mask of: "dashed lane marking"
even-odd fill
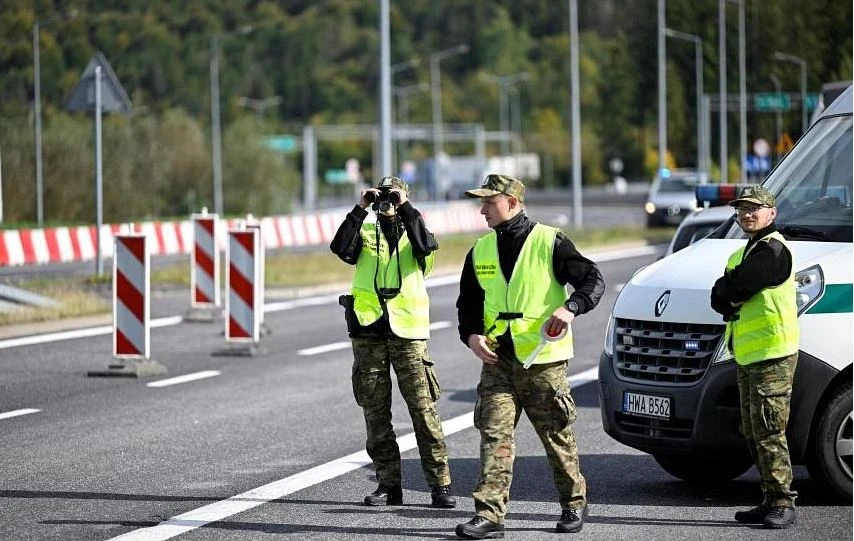
[[[328,344],[302,349],[297,351],[297,355],[302,356],[311,356],[345,349],[349,349],[352,345],[350,341],[341,341]],[[439,321],[431,324],[430,329],[431,331],[443,329],[451,327],[453,324],[449,321]]]
[[[42,410],[29,408],[21,409],[0,413],[0,420],[12,418],[29,414],[40,412]]]
[[[221,371],[213,370],[208,370],[165,379],[147,383],[147,387],[157,388],[162,387],[185,383],[218,376],[221,374]]]

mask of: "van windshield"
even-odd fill
[[[812,128],[773,172],[763,185],[775,195],[778,213],[775,221],[778,229],[790,240],[812,240],[836,242],[852,242],[852,116],[846,115],[822,119]],[[731,238],[744,237],[738,226],[734,224],[727,236]]]
[[[698,182],[693,182],[689,180],[679,178],[681,179],[670,179],[662,181],[659,187],[659,193],[695,192],[694,191]]]

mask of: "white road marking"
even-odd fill
[[[28,408],[24,409],[20,409],[0,413],[0,420],[7,419],[29,414],[40,412],[41,410],[37,409]]]
[[[111,539],[108,541],[163,541],[202,527],[209,523],[219,521],[289,495],[309,487],[332,479],[371,464],[371,460],[365,451],[360,451],[256,488],[221,501],[207,505],[174,517],[155,526],[134,530]],[[473,412],[469,412],[442,423],[444,434],[448,436],[466,429],[473,427]],[[570,385],[577,387],[596,380],[598,369],[594,367],[568,378]],[[397,438],[397,442],[401,453],[417,448],[414,432]]]
[[[148,383],[147,387],[157,388],[169,386],[218,376],[222,373],[216,370],[208,370],[165,379]]]
[[[319,346],[298,350],[296,355],[305,356],[311,356],[350,348],[352,344],[350,341],[341,341]],[[452,327],[451,321],[439,321],[431,324],[430,327],[431,330],[438,330]]]
[[[32,345],[111,334],[113,330],[111,325],[88,328],[0,340],[0,349],[4,349]],[[596,262],[601,262],[631,258],[661,253],[663,246],[643,246],[641,247],[620,249],[588,254],[589,258]],[[322,296],[304,298],[266,304],[264,308],[265,313],[281,311],[310,306],[315,306],[333,303],[337,303],[339,295],[324,295]],[[459,282],[459,274],[452,274],[428,278],[425,283],[428,288],[454,284]],[[151,320],[151,327],[156,328],[176,325],[184,321],[182,316],[171,316]]]
[[[351,341],[347,341],[345,342],[336,342],[324,345],[298,350],[297,354],[301,356],[311,356],[338,350],[347,349],[351,347]]]

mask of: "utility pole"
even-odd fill
[[[392,154],[391,135],[392,127],[391,94],[390,46],[389,0],[380,0],[380,105],[380,177],[390,176],[392,172]]]
[[[658,8],[657,18],[658,62],[658,122],[659,172],[666,167],[667,133],[667,113],[666,90],[666,68],[665,17],[665,0],[658,0],[657,4]]]
[[[581,229],[583,224],[582,215],[581,142],[580,119],[580,98],[578,36],[577,0],[569,0],[570,61],[570,80],[571,146],[572,168],[573,204],[573,224],[576,229]]]
[[[430,61],[433,133],[434,153],[434,195],[439,195],[440,191],[446,189],[445,172],[439,163],[443,148],[443,142],[441,84],[440,61],[451,56],[467,53],[469,49],[468,44],[462,44],[431,54]]]

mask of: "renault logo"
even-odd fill
[[[669,301],[671,292],[670,290],[666,290],[658,299],[655,304],[655,316],[660,317],[667,306]]]

